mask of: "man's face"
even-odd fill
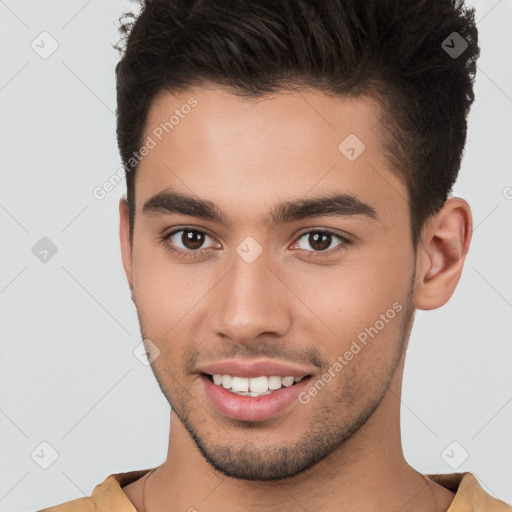
[[[295,475],[324,458],[365,425],[385,395],[404,351],[413,311],[411,289],[415,265],[405,184],[389,170],[379,139],[379,110],[372,100],[328,97],[320,92],[287,92],[254,100],[242,99],[219,88],[160,95],[155,101],[148,116],[144,141],[148,135],[154,140],[138,168],[136,182],[136,220],[128,276],[134,288],[142,335],[161,351],[151,365],[161,389],[207,461],[226,475],[249,479],[272,479]],[[212,382],[206,374],[215,373],[240,377],[268,377],[309,375],[294,384],[261,396],[240,396]],[[214,204],[222,220],[194,213],[189,203],[187,213],[171,211],[183,201],[152,201],[143,212],[143,206],[158,194],[171,192]],[[331,200],[316,210],[311,204],[300,216],[298,207],[270,216],[283,203],[316,200],[335,195],[345,196],[345,203]],[[251,387],[265,384],[265,379],[247,381]],[[282,367],[264,367],[268,361],[282,363]],[[252,370],[243,363],[264,363]],[[161,126],[174,115],[167,132]],[[230,367],[224,363],[241,362]]]

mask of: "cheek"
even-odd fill
[[[404,348],[404,333],[402,329],[405,319],[407,305],[396,302],[388,308],[376,309],[375,314],[368,310],[360,316],[357,322],[348,315],[346,320],[340,319],[336,330],[337,337],[331,337],[331,343],[323,347],[322,351],[331,366],[322,369],[321,378],[330,373],[329,382],[321,393],[322,397],[317,403],[317,407],[321,409],[326,403],[330,403],[333,411],[342,411],[339,416],[346,425],[353,424],[363,411],[371,412],[371,408],[376,406],[386,391],[395,372]]]
[[[170,257],[163,248],[151,247],[149,241],[145,244],[141,244],[134,252],[134,258],[133,277],[137,300],[137,308],[145,324],[150,327],[154,335],[163,336],[186,315],[198,303],[208,290],[207,270],[201,265],[187,265],[173,263]]]
[[[302,328],[307,330],[312,319],[318,326],[318,333],[322,332],[326,342],[326,356],[334,362],[337,356],[349,350],[354,341],[358,342],[372,358],[384,357],[385,353],[393,353],[400,341],[400,328],[406,305],[414,263],[412,248],[399,251],[396,246],[383,243],[381,247],[372,246],[356,252],[337,267],[320,269],[305,273],[300,279],[297,293],[318,317],[311,314],[302,317]],[[365,340],[369,344],[367,349],[364,344]]]

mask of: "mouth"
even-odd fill
[[[310,375],[296,376],[281,376],[275,375],[266,376],[264,375],[251,378],[233,375],[221,374],[213,374],[203,373],[203,375],[215,385],[221,387],[227,391],[240,396],[256,397],[269,395],[283,388],[290,388],[300,382],[304,379],[310,377]]]
[[[205,394],[210,403],[222,416],[236,420],[249,421],[262,421],[269,420],[286,412],[300,404],[298,397],[306,389],[311,378],[311,374],[300,376],[270,376],[261,375],[257,377],[244,377],[235,375],[219,374],[211,374],[202,372],[200,376]]]

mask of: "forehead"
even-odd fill
[[[389,170],[381,142],[380,108],[376,101],[367,97],[349,98],[327,95],[320,91],[285,91],[257,98],[240,97],[221,88],[191,88],[177,93],[165,92],[156,97],[147,116],[143,140],[149,149],[138,165],[136,184],[136,201],[138,213],[145,199],[169,187],[213,201],[218,204],[255,212],[262,211],[280,199],[336,191],[353,194],[375,205],[377,210],[407,210],[407,192],[403,181]]]

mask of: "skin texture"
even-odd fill
[[[151,106],[145,136],[193,97],[198,103],[141,159],[136,178],[136,214],[133,248],[130,244],[127,201],[120,199],[120,232],[123,266],[134,295],[143,339],[149,339],[161,352],[151,365],[158,383],[172,407],[167,460],[149,477],[146,489],[146,512],[195,509],[201,511],[321,510],[380,511],[385,501],[387,510],[442,511],[448,508],[455,494],[425,478],[407,464],[403,456],[400,434],[400,400],[404,360],[415,309],[438,309],[451,298],[461,274],[472,231],[471,210],[464,200],[452,197],[427,224],[415,252],[410,236],[410,219],[405,182],[388,167],[380,141],[379,104],[367,98],[350,99],[328,96],[319,91],[288,91],[251,101],[213,86],[160,95]],[[266,421],[231,420],[215,409],[204,392],[197,369],[200,365],[228,358],[253,359],[267,358],[304,367],[318,380],[367,328],[374,325],[395,303],[400,309],[306,406],[296,401],[285,411]],[[375,208],[377,219],[362,215],[312,217],[276,225],[271,230],[263,221],[277,203],[334,192],[349,193]],[[167,188],[215,203],[229,224],[178,214],[146,215],[141,207],[151,197]],[[366,148],[355,161],[349,161],[337,147],[350,134],[356,134]],[[235,250],[250,235],[263,249],[262,253],[250,264]],[[323,255],[310,235],[327,228],[348,239],[348,244],[328,237]],[[164,242],[162,237],[182,227],[206,232],[203,243],[188,244],[181,231]],[[138,511],[142,510],[142,478],[123,489]],[[190,258],[167,251],[165,243],[189,252],[206,249],[199,257]]]

